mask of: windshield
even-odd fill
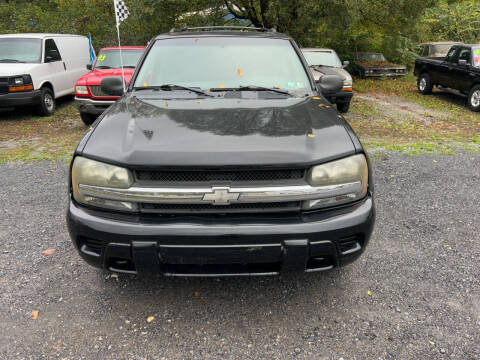
[[[382,62],[383,62],[387,61],[383,54],[379,53],[365,53],[363,54],[357,54],[357,59],[363,61]]]
[[[41,59],[41,48],[42,46],[41,39],[10,38],[0,38],[0,62],[13,62],[40,63]]]
[[[98,54],[94,69],[95,68],[121,68],[120,55],[120,50],[103,50]],[[122,49],[123,67],[136,67],[139,60],[143,53],[143,49],[141,50],[126,50]]]
[[[295,50],[289,40],[243,37],[210,37],[157,40],[148,54],[139,72],[134,85],[136,88],[171,84],[206,89],[237,88],[243,86],[257,86],[281,89],[311,91],[311,87],[308,76]]]
[[[337,55],[334,51],[308,51],[303,53],[307,61],[310,66],[327,66],[339,68],[342,67],[341,61]]]

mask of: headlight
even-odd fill
[[[345,79],[344,78],[343,87],[349,87],[351,88],[353,84],[353,83],[352,79]]]
[[[14,81],[15,85],[22,85],[24,84],[24,80],[23,77],[17,77],[19,78],[15,78]]]
[[[87,86],[75,86],[75,94],[82,95],[88,95],[88,90]]]
[[[134,203],[105,199],[100,196],[94,196],[83,193],[82,188],[90,193],[97,187],[124,189],[129,188],[133,183],[133,177],[130,171],[126,169],[92,160],[82,157],[76,157],[72,167],[72,177],[73,197],[77,202],[98,207],[127,211],[136,211],[138,206]]]
[[[326,189],[321,198],[314,200],[305,201],[303,208],[307,210],[326,207],[343,204],[361,199],[365,197],[367,193],[368,181],[368,167],[366,159],[363,154],[359,154],[343,159],[320,165],[313,167],[308,174],[308,181],[311,186]]]

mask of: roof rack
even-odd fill
[[[267,32],[271,32],[276,33],[276,29],[271,29],[254,27],[236,26],[206,26],[202,27],[187,27],[178,29],[172,28],[169,33],[179,32],[194,31],[213,31],[217,30],[220,31],[225,30],[248,31]]]

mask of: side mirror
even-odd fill
[[[92,70],[93,69],[93,65],[91,64],[87,64],[86,67],[87,70]]]
[[[461,66],[466,66],[468,65],[468,61],[463,59],[462,59],[458,61],[458,65]]]
[[[61,60],[61,59],[57,50],[51,49],[53,50],[49,50],[46,54],[45,59],[46,62],[50,62],[57,61]]]
[[[54,60],[54,58],[52,56],[48,55],[45,57],[45,62],[50,63],[48,62],[53,62]]]
[[[348,61],[343,61],[343,66],[341,67],[345,68],[349,66],[350,64],[350,62]]]
[[[124,92],[123,83],[122,77],[117,76],[113,76],[111,77],[107,77],[101,80],[101,88],[104,93],[111,96],[122,96]]]
[[[341,77],[334,75],[323,75],[317,82],[317,86],[320,92],[324,95],[336,93],[342,90],[343,86],[343,80]]]

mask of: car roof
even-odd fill
[[[143,50],[147,47],[145,46],[124,46],[118,47],[113,46],[109,47],[101,48],[100,51],[106,50],[104,51],[111,50],[120,50],[118,49],[127,50]]]
[[[334,50],[333,49],[323,48],[301,48],[301,51],[304,52],[334,52]]]
[[[462,42],[448,41],[442,41],[438,42],[427,42],[419,44],[421,45],[448,45],[452,44],[456,45],[463,44]]]
[[[161,40],[177,38],[188,37],[240,37],[261,38],[284,39],[291,39],[288,35],[276,32],[270,31],[230,30],[218,30],[213,30],[215,31],[207,30],[173,30],[168,33],[161,34],[156,36],[154,40]]]
[[[42,39],[54,37],[80,37],[84,38],[84,36],[80,35],[68,34],[64,34],[44,33],[23,33],[15,34],[11,33],[13,34],[2,34],[1,33],[0,38],[33,38]]]

